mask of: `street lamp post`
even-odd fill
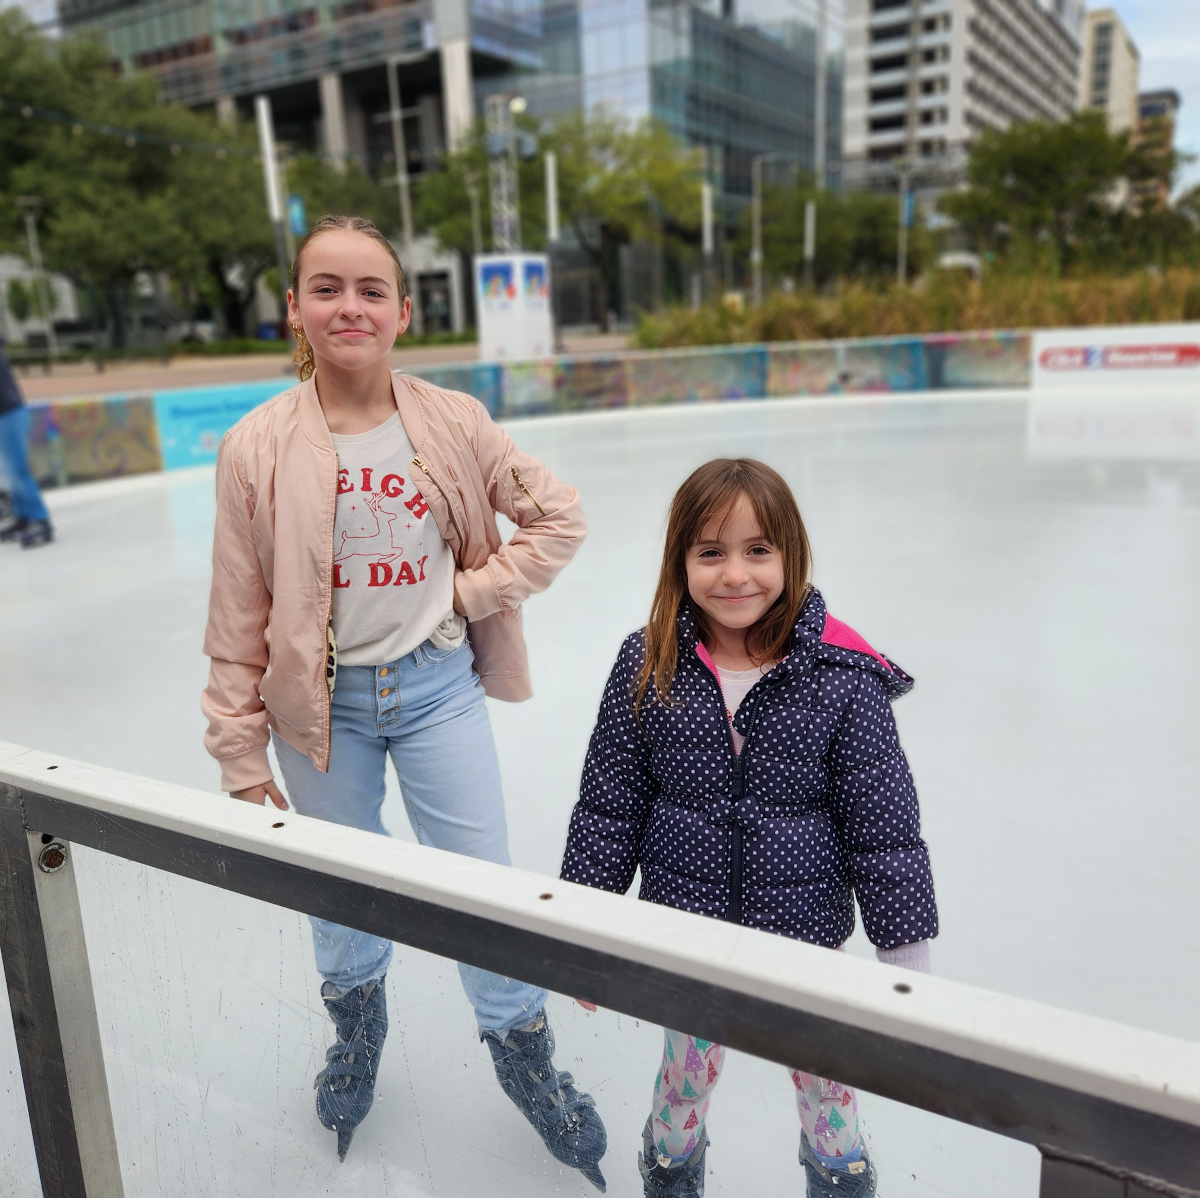
[[[53,299],[43,262],[37,228],[37,218],[41,202],[38,196],[19,196],[16,201],[23,214],[31,265],[33,272],[35,289],[38,295],[46,327],[48,353],[51,363],[57,355],[58,350],[56,336],[53,325]]]
[[[762,228],[762,167],[765,162],[791,159],[793,155],[779,150],[755,155],[751,160],[752,190],[751,214],[752,218],[752,242],[751,253],[752,275],[752,299],[755,304],[761,304],[764,298]],[[806,271],[811,257],[810,242],[815,248],[815,205],[810,201],[806,204],[805,223],[805,243]]]
[[[280,284],[284,325],[288,324],[287,294],[289,286],[289,264],[286,252],[283,205],[278,173],[272,108],[270,98],[263,93],[255,97],[256,118],[269,216],[273,230]]]

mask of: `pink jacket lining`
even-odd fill
[[[827,614],[821,641],[837,647],[867,654],[874,658],[891,673],[892,668],[885,658],[877,652],[854,630],[846,624]],[[718,669],[708,650],[702,643],[698,642],[696,648],[697,655],[706,666],[720,682]]]

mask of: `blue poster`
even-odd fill
[[[164,469],[172,470],[213,463],[222,437],[241,417],[266,400],[294,385],[282,378],[204,388],[170,390],[154,393],[154,403]]]

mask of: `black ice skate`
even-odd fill
[[[815,1154],[803,1130],[801,1134],[800,1161],[807,1177],[807,1198],[874,1198],[876,1191],[876,1173],[864,1145],[861,1160],[841,1169],[832,1169],[822,1164]]]
[[[17,516],[0,528],[0,542],[19,541],[24,533],[29,529],[31,523],[27,517]]]
[[[47,519],[28,522],[26,528],[20,533],[20,542],[23,548],[34,548],[48,543],[53,540],[53,529],[50,521]]]
[[[598,1167],[607,1147],[606,1132],[591,1096],[577,1092],[571,1073],[555,1071],[552,1059],[555,1043],[553,1033],[543,1012],[531,1027],[511,1030],[502,1041],[496,1033],[481,1034],[481,1039],[488,1045],[500,1084],[505,1092],[533,1125],[554,1157],[563,1164],[577,1169],[603,1193],[607,1183]]]
[[[704,1190],[706,1148],[709,1142],[706,1134],[700,1140],[686,1160],[667,1166],[660,1162],[659,1153],[652,1136],[652,1120],[648,1118],[643,1133],[643,1150],[639,1157],[638,1166],[643,1180],[644,1198],[702,1198]]]
[[[388,1028],[384,981],[378,978],[343,993],[327,981],[322,987],[322,997],[336,1028],[336,1042],[326,1053],[327,1065],[315,1078],[317,1115],[322,1125],[337,1132],[339,1159],[344,1160],[355,1130],[369,1112],[373,1103],[380,1055]]]

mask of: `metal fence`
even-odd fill
[[[335,921],[460,961],[510,974],[642,1019],[676,1026],[765,1059],[840,1079],[849,1085],[1035,1145],[1042,1155],[1041,1198],[1200,1198],[1200,1045],[934,977],[907,973],[770,934],[620,897],[528,873],[0,743],[0,945],[44,1198],[121,1198],[123,1186],[72,860],[75,844]]]

